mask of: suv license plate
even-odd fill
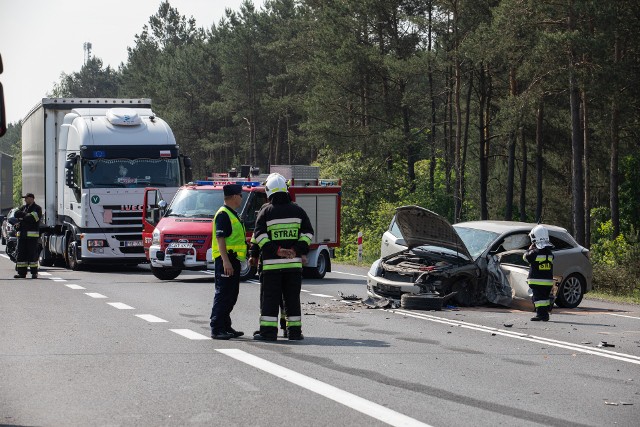
[[[143,246],[143,242],[141,240],[139,241],[125,241],[124,244],[125,247],[136,247]]]

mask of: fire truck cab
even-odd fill
[[[143,241],[145,253],[150,263],[152,272],[159,280],[173,280],[184,270],[214,270],[214,262],[211,257],[212,221],[219,207],[223,205],[223,186],[231,182],[241,184],[243,188],[243,201],[238,213],[247,230],[247,243],[251,239],[258,211],[267,200],[262,181],[254,178],[236,178],[216,174],[208,180],[193,182],[181,187],[169,205],[163,199],[160,188],[146,188],[143,210]],[[297,179],[289,172],[290,178],[283,174],[290,182],[289,190],[292,200],[305,209],[314,228],[314,236],[304,269],[305,277],[322,278],[332,269],[330,261],[334,248],[340,246],[340,226],[341,188],[339,180]],[[255,276],[256,270],[245,262],[242,266],[241,281]],[[289,169],[294,166],[282,166]]]

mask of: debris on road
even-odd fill
[[[357,301],[361,300],[361,298],[354,294],[348,295],[345,294],[340,291],[338,291],[338,295],[340,296],[342,300],[353,301]]]
[[[615,347],[615,345],[614,344],[610,344],[605,341],[601,341],[597,346],[598,347]]]
[[[504,323],[503,325],[504,327],[508,327],[509,328],[513,326],[513,323]]]

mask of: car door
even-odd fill
[[[381,248],[381,257],[383,257],[397,253],[407,249],[406,243],[403,238],[394,216],[390,224],[389,228],[385,232],[382,237]]]

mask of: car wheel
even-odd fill
[[[576,308],[581,302],[584,295],[585,286],[584,279],[580,276],[576,274],[571,274],[560,285],[557,293],[555,302],[559,307],[568,308]]]
[[[241,261],[240,276],[240,281],[245,281],[254,278],[257,272],[257,268],[250,265],[249,265],[248,261],[244,260],[246,261]]]
[[[182,270],[178,269],[163,268],[159,268],[151,266],[151,271],[155,277],[161,280],[172,280],[176,278],[180,275]]]
[[[403,294],[401,297],[401,307],[405,309],[422,310],[441,310],[442,306],[442,297],[435,294]]]
[[[320,279],[324,278],[327,272],[330,268],[330,260],[329,255],[325,250],[319,253],[316,267],[309,267],[304,269],[305,277]]]
[[[9,258],[12,262],[16,262],[17,252],[17,241],[15,240],[9,240],[5,248],[5,251]]]

